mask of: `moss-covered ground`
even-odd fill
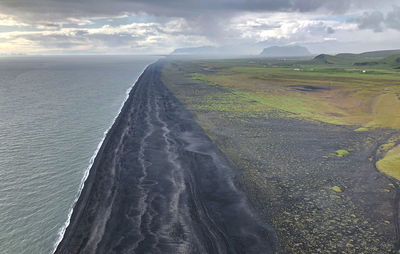
[[[400,73],[390,69],[361,69],[350,67],[276,64],[257,60],[242,60],[185,61],[171,60],[166,62],[163,71],[163,80],[167,86],[196,118],[199,123],[210,137],[226,155],[229,160],[239,171],[239,183],[248,194],[250,199],[276,228],[282,247],[282,252],[293,253],[386,253],[395,252],[398,247],[398,215],[395,211],[398,207],[397,193],[400,168],[400,101]]]
[[[308,120],[314,120],[339,125],[357,126],[356,131],[366,131],[370,129],[385,128],[400,129],[400,71],[390,69],[368,69],[351,67],[331,67],[311,65],[271,66],[250,61],[244,60],[240,61],[217,61],[211,62],[197,61],[198,71],[190,74],[192,79],[202,81],[209,84],[230,88],[231,92],[218,99],[213,94],[207,98],[208,102],[203,105],[204,109],[235,112],[239,114],[258,114],[274,110],[278,110],[285,113],[290,117],[295,117]],[[380,163],[379,169],[388,172],[383,167],[387,166],[398,172],[389,176],[397,177],[400,173],[400,163],[396,160],[391,159],[391,166],[387,163]]]

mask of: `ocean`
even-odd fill
[[[155,61],[158,57],[150,56],[32,56],[28,57],[0,57],[0,253],[30,253],[51,253],[60,238],[80,189],[82,180],[86,174],[92,158],[105,133],[112,124],[127,96],[126,92],[131,87],[147,65]]]

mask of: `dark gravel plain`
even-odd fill
[[[209,102],[210,94],[219,99],[230,92],[229,88],[192,79],[190,74],[204,72],[204,68],[198,68],[193,62],[172,60],[164,70],[163,80],[166,85],[194,116],[196,120],[210,138],[226,156],[231,164],[237,171],[236,183],[246,193],[254,207],[262,214],[265,221],[270,223],[276,228],[282,253],[397,253],[399,237],[396,231],[398,227],[398,185],[375,168],[378,147],[386,142],[394,132],[390,130],[378,130],[363,132],[353,131],[359,126],[340,126],[295,118],[278,111],[274,111],[246,114],[224,110],[204,110],[204,103]],[[338,156],[336,150],[345,150],[350,153],[345,156]]]

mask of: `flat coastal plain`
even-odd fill
[[[275,232],[257,211],[251,207],[244,193],[235,186],[234,181],[236,173],[223,155],[195,121],[191,115],[161,81],[161,73],[164,63],[157,62],[146,69],[132,90],[120,114],[107,135],[95,160],[78,201],[74,208],[70,223],[55,253],[221,253],[275,253],[278,248]]]
[[[397,70],[382,69],[364,70],[352,67],[341,67],[324,65],[284,66],[259,59],[223,60],[193,60],[171,59],[163,68],[162,81],[194,116],[196,120],[210,138],[226,156],[229,162],[237,171],[236,185],[245,191],[251,202],[264,216],[265,220],[274,226],[279,240],[280,252],[285,253],[396,253],[399,249],[399,184],[398,169],[400,165],[399,154],[400,76]]]

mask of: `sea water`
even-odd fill
[[[126,91],[129,90],[147,65],[155,61],[158,57],[140,56],[43,56],[39,57],[8,57],[0,58],[0,253],[51,253],[60,238],[80,189],[91,159],[103,137],[104,133],[112,124],[126,98]]]

